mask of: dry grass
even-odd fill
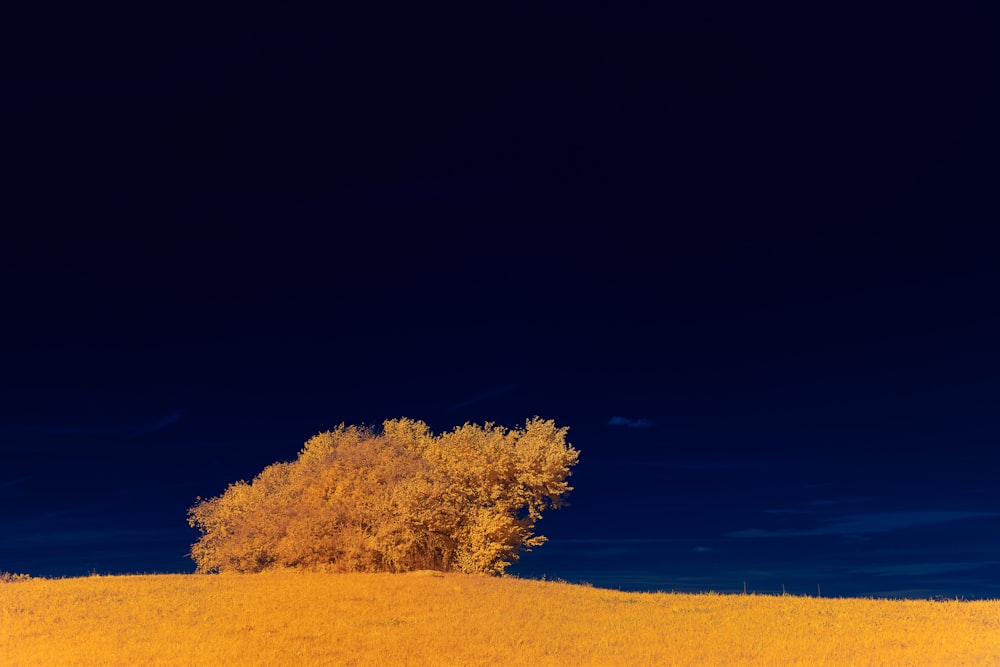
[[[1000,665],[1000,602],[887,601],[793,597],[628,593],[559,583],[438,573],[332,575],[285,572],[248,575],[150,575],[26,581],[0,584],[0,666],[39,665],[517,665]]]

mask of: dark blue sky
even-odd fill
[[[994,11],[974,3],[930,9],[911,3],[838,3],[827,8],[726,3],[656,11],[564,2],[536,6],[467,2],[460,6],[298,14],[244,3],[236,9],[95,14],[91,7],[45,17],[22,8],[2,46],[7,67],[0,82],[4,138],[0,446],[0,570],[46,575],[191,570],[186,508],[275,461],[293,458],[308,436],[334,426],[408,416],[442,430],[470,420],[514,425],[535,414],[558,421],[582,453],[570,505],[539,524],[552,542],[524,557],[516,571],[625,588],[781,591],[835,595],[1000,596],[1000,501],[993,482],[1000,431],[997,284],[998,82]]]

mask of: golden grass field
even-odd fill
[[[213,665],[561,665],[887,665],[1000,665],[1000,601],[951,602],[832,599],[786,596],[632,593],[555,582],[424,572],[405,574],[334,574],[277,572],[247,575],[149,575],[46,579],[0,584],[0,666],[9,667],[35,665]]]

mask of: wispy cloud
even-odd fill
[[[771,530],[752,528],[728,533],[728,537],[741,538],[764,538],[838,535],[848,537],[888,532],[896,530],[941,523],[998,516],[998,513],[969,511],[933,510],[929,511],[908,511],[881,513],[869,513],[844,516],[830,521],[820,526],[810,528]]]
[[[577,538],[555,539],[550,540],[549,544],[557,543],[558,544],[665,544],[688,543],[696,541],[694,538],[640,538],[618,537],[611,537],[609,538]]]
[[[803,503],[799,507],[785,508],[772,508],[761,510],[765,513],[773,515],[786,515],[790,516],[801,515],[815,515],[820,513],[829,512],[831,508],[836,506],[863,503],[876,502],[881,499],[876,496],[858,496],[860,497],[830,498],[824,498],[807,501]]]
[[[652,469],[663,469],[701,471],[772,471],[788,467],[789,463],[781,461],[761,460],[756,461],[744,460],[668,460],[664,461],[652,460],[618,459],[603,459],[598,461],[588,458],[592,462],[601,466]]]
[[[926,563],[895,563],[874,565],[852,568],[849,572],[855,574],[870,574],[878,576],[922,576],[953,572],[967,571],[987,567],[993,567],[1000,563],[996,561],[980,561],[978,562],[948,562]]]
[[[611,557],[628,558],[643,558],[653,554],[680,554],[698,550],[705,541],[693,538],[641,538],[627,537],[615,538],[604,538],[550,539],[545,546],[545,552],[549,558],[558,555],[570,560],[582,558],[607,558]]]
[[[0,481],[0,489],[9,488],[17,486],[26,482],[33,478],[29,476],[25,476],[13,479],[4,481]]]
[[[859,496],[857,497],[833,498],[821,498],[809,501],[805,503],[806,505],[822,507],[847,504],[875,501],[880,499],[876,496]]]
[[[610,426],[616,427],[637,428],[648,428],[654,426],[654,424],[651,420],[644,418],[635,419],[619,416],[614,416],[609,419],[608,424]]]
[[[5,535],[5,548],[44,546],[54,548],[63,548],[81,544],[101,544],[112,543],[117,544],[146,543],[152,540],[164,540],[169,538],[160,530],[144,529],[85,527],[87,528],[67,528],[34,533],[10,534]]]
[[[184,409],[177,409],[163,417],[153,421],[132,426],[125,425],[105,426],[50,425],[14,426],[0,427],[0,431],[27,434],[66,436],[102,436],[133,437],[151,434],[162,430],[179,421],[185,414]]]
[[[445,411],[451,411],[469,406],[512,391],[518,386],[515,382],[510,384],[504,385],[476,395],[449,406]]]
[[[151,423],[133,430],[129,435],[132,437],[150,434],[164,429],[180,420],[186,412],[182,409],[178,409],[163,417]]]

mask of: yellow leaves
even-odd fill
[[[518,552],[542,544],[545,539],[532,533],[545,508],[558,506],[570,488],[566,481],[579,453],[564,441],[568,430],[536,417],[520,429],[468,423],[436,436],[425,423],[407,419],[387,420],[378,434],[364,427],[342,425],[308,439],[295,462],[268,465],[251,483],[236,482],[217,498],[198,501],[189,511],[189,522],[203,533],[191,552],[200,572],[225,571],[250,572],[283,567],[323,568],[338,571],[401,571],[432,568],[499,574],[518,557]]]
[[[342,423],[332,430],[320,433],[312,437],[305,443],[303,448],[300,452],[298,462],[303,463],[321,462],[336,452],[339,446],[350,446],[372,436],[370,430],[364,427],[349,426]]]
[[[382,436],[387,440],[401,446],[410,451],[421,452],[433,438],[430,428],[423,422],[402,418],[400,419],[384,421],[382,427]]]

